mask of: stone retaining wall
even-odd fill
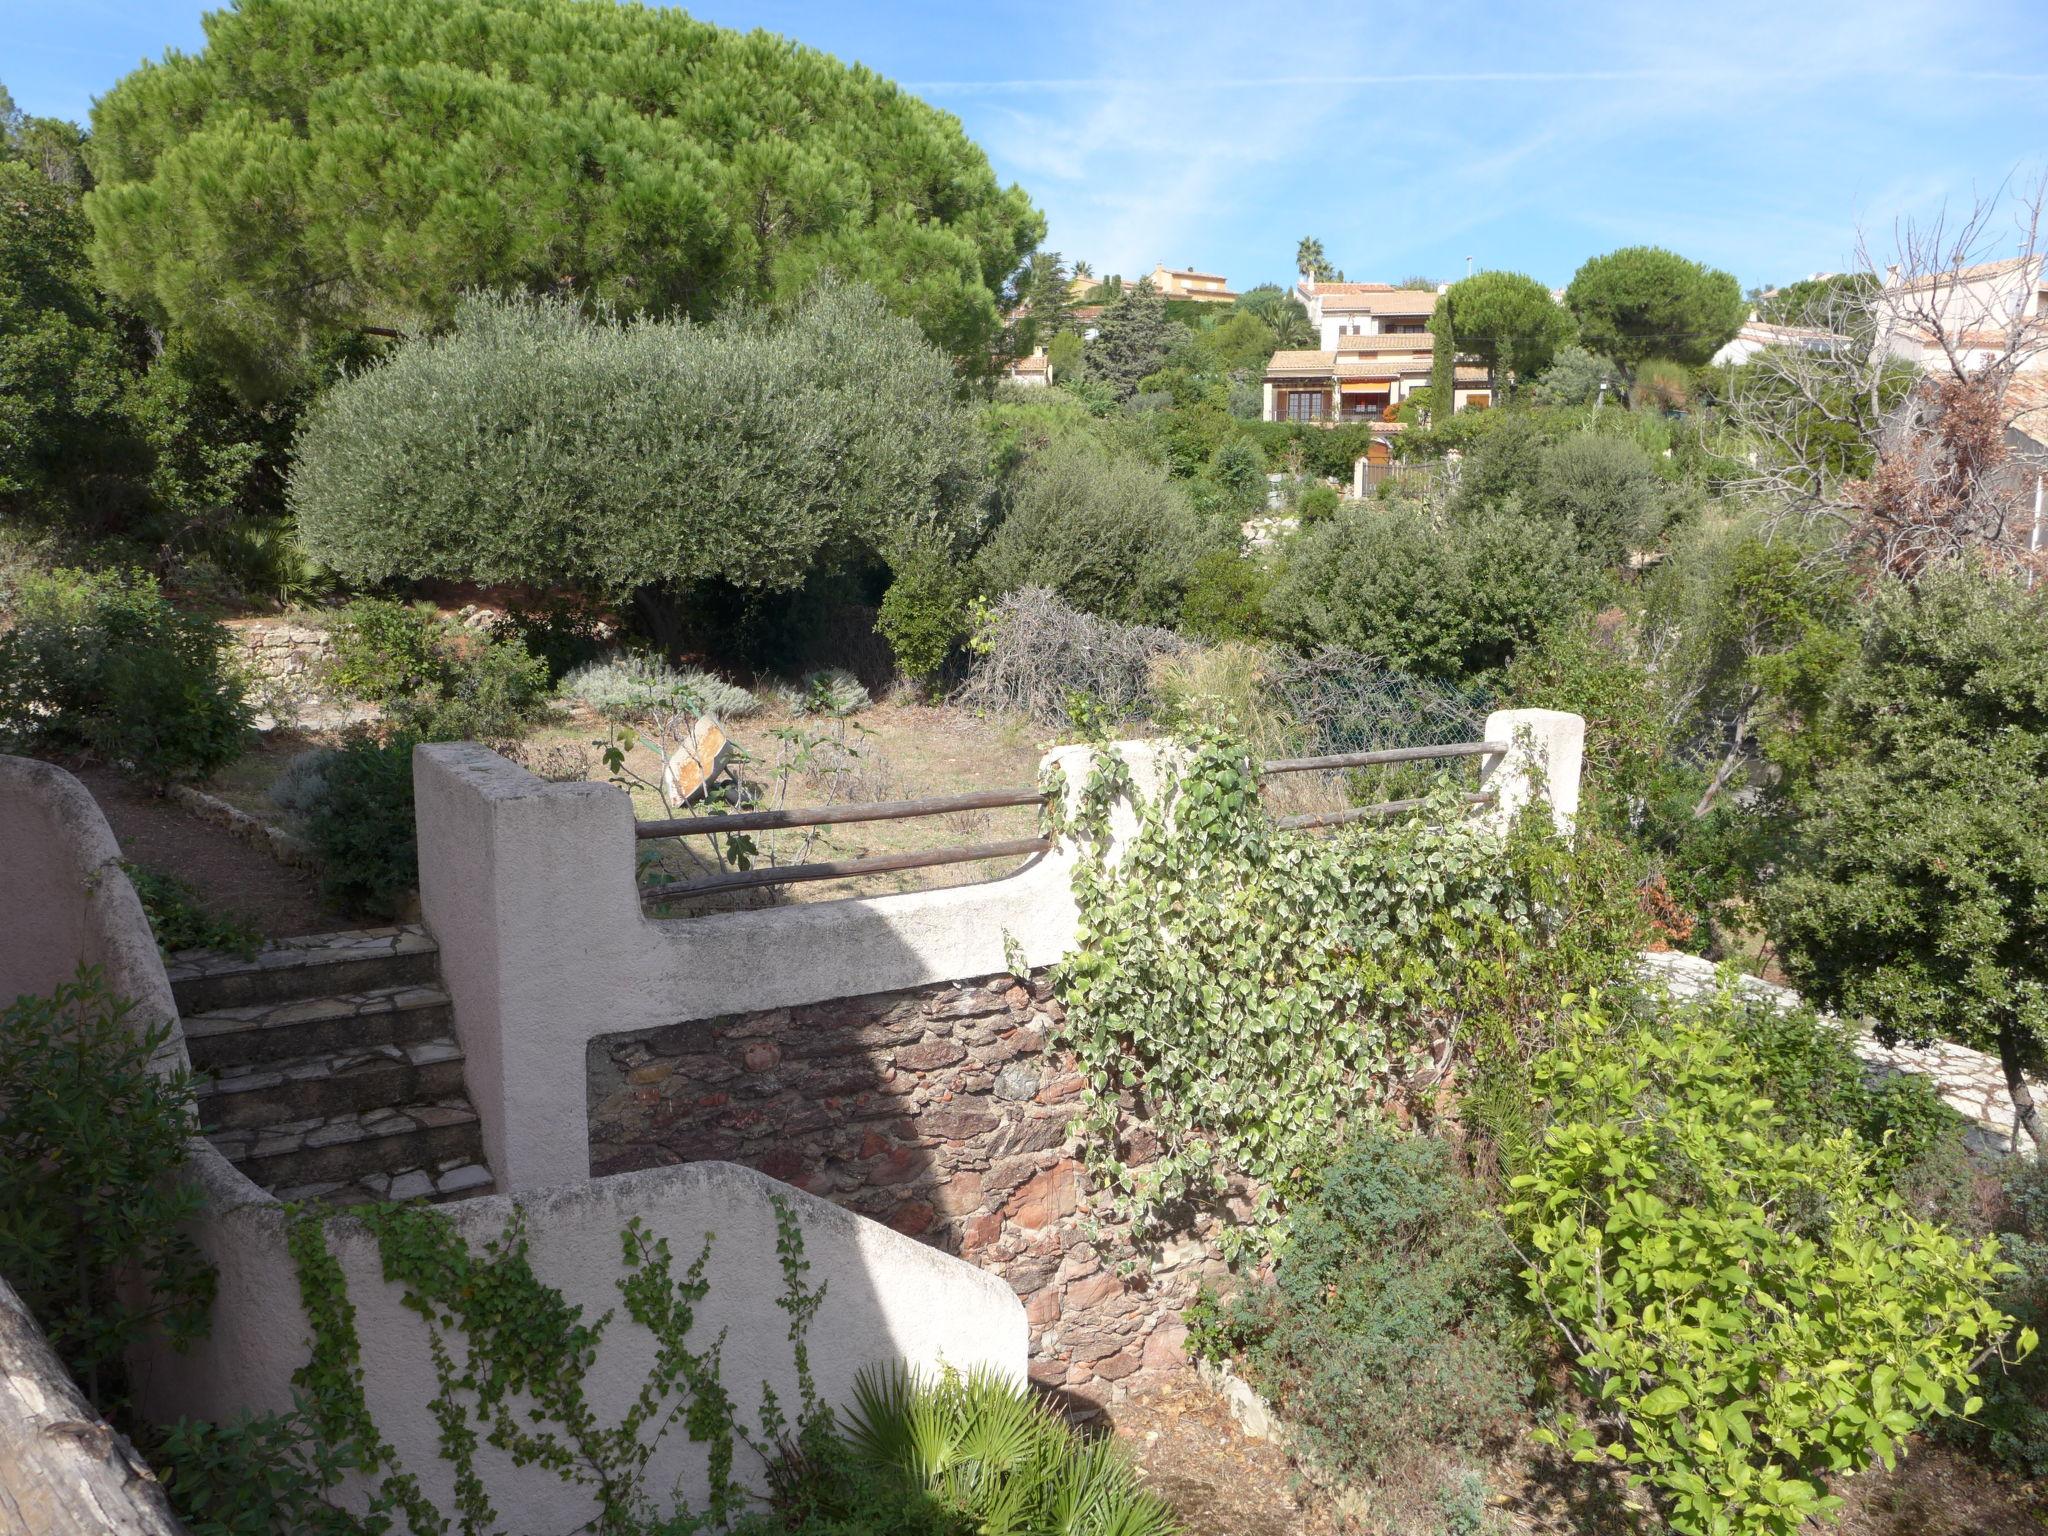
[[[708,1158],[739,1162],[886,1223],[1003,1277],[1024,1302],[1032,1335],[1031,1379],[1086,1403],[1102,1403],[1185,1361],[1179,1313],[1201,1278],[1225,1273],[1213,1244],[1189,1233],[1130,1266],[1117,1224],[1093,1217],[1070,1128],[1082,1082],[1073,1062],[1048,1046],[1061,1012],[1044,977],[998,976],[734,1015],[592,1040],[588,1049],[592,1173],[600,1174]]]

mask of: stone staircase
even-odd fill
[[[285,1199],[324,1199],[336,1203],[423,1198],[441,1200],[489,1192],[478,1117],[465,1089],[462,1052],[453,1035],[451,1001],[439,984],[437,947],[422,928],[406,925],[276,940],[248,958],[212,951],[181,951],[166,964],[195,1073],[199,1119],[213,1144],[253,1181]]]

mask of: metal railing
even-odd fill
[[[1014,787],[898,801],[785,810],[746,810],[635,822],[635,836],[641,840],[915,819],[954,813],[1044,804],[1045,793],[1036,787]],[[1054,847],[1054,838],[1040,836],[979,844],[725,872],[642,888],[642,899],[660,901],[784,885],[1044,854]],[[1271,760],[1260,766],[1261,777],[1304,772],[1335,772],[1384,765],[1470,757],[1498,756],[1508,750],[1506,743],[1481,741]],[[1291,830],[1330,827],[1401,814],[1429,802],[1411,798],[1277,818],[1275,826]],[[1475,792],[1458,797],[1461,804],[1475,806],[1493,803],[1492,792]]]

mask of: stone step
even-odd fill
[[[185,1015],[182,1022],[189,1054],[196,1072],[267,1063],[277,1063],[359,1047],[410,1045],[445,1037],[452,1031],[452,1008],[447,994],[435,984],[408,982],[337,995],[238,1005]]]
[[[437,946],[417,924],[301,936],[273,941],[247,957],[210,950],[181,951],[171,956],[165,967],[182,1017],[225,1009],[352,993],[412,983],[431,983],[437,979]]]
[[[465,1097],[450,1098],[251,1127],[225,1128],[208,1134],[214,1145],[254,1182],[272,1191],[324,1183],[345,1184],[405,1170],[444,1165],[484,1163],[478,1116]]]
[[[333,1205],[353,1205],[379,1201],[402,1201],[422,1198],[432,1204],[477,1197],[495,1192],[490,1170],[479,1161],[454,1159],[411,1168],[367,1174],[351,1180],[324,1180],[302,1185],[281,1187],[273,1191],[280,1199],[290,1201],[320,1200]]]
[[[198,1114],[205,1130],[267,1126],[406,1104],[461,1098],[465,1091],[462,1051],[452,1038],[440,1037],[401,1045],[393,1043],[360,1045],[288,1059],[226,1065],[200,1075],[196,1084]]]

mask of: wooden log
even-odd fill
[[[102,1536],[185,1536],[184,1527],[174,1518],[161,1484],[130,1443],[98,1416],[58,1359],[43,1332],[13,1288],[0,1279],[0,1530],[54,1536]]]
[[[778,885],[1044,853],[1054,845],[1048,837],[976,845],[734,872],[647,888],[641,892],[644,900],[666,900]]]
[[[893,802],[878,802],[789,810],[761,810],[638,822],[634,830],[640,839],[674,836],[706,835],[883,820],[898,820],[963,811],[1040,804],[1044,796],[1037,788],[1005,788]]]

